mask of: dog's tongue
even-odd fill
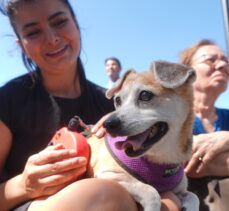
[[[120,150],[126,149],[131,147],[134,151],[139,150],[142,146],[142,145],[146,139],[150,131],[150,129],[149,129],[144,132],[140,134],[134,136],[126,137],[128,138],[123,141],[120,141],[115,143],[115,147]]]

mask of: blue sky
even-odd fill
[[[71,3],[76,13],[81,28],[82,38],[82,50],[81,57],[85,67],[87,78],[103,86],[107,84],[107,79],[104,68],[104,58],[111,56],[115,56],[120,59],[123,67],[122,73],[129,68],[133,68],[140,72],[147,69],[152,61],[161,59],[176,62],[178,61],[178,57],[181,50],[204,38],[212,39],[226,51],[226,41],[224,29],[224,24],[221,0],[141,0],[143,1],[131,0],[72,0]],[[21,61],[20,49],[17,45],[13,33],[5,16],[0,15],[0,86],[12,78],[27,72]],[[227,91],[217,100],[217,106],[229,108],[229,91]]]

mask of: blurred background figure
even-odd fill
[[[116,57],[109,57],[105,59],[105,68],[108,78],[108,82],[106,88],[110,88],[114,83],[115,82],[120,78],[120,73],[122,68],[121,63]]]

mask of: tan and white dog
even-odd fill
[[[188,67],[178,64],[161,61],[156,61],[151,66],[149,70],[141,73],[137,73],[133,70],[128,70],[122,79],[121,79],[106,93],[108,98],[114,97],[114,101],[116,109],[103,124],[107,131],[111,135],[96,141],[94,136],[87,140],[91,147],[91,161],[88,176],[116,180],[129,191],[136,201],[140,203],[145,211],[160,211],[160,192],[169,191],[173,191],[181,199],[183,210],[192,211],[198,210],[199,203],[197,198],[194,194],[187,191],[187,180],[183,170],[183,163],[190,158],[192,143],[193,103],[192,83],[195,78],[195,74],[193,70]]]

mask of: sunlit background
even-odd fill
[[[213,40],[226,51],[226,40],[222,5],[220,0],[175,0],[171,1],[161,0],[144,0],[140,1],[132,0],[72,0],[71,2],[76,14],[81,28],[82,38],[82,51],[81,55],[85,68],[88,79],[102,86],[107,85],[107,78],[104,67],[104,60],[106,57],[115,56],[120,59],[123,67],[122,73],[129,68],[134,68],[139,72],[147,69],[152,61],[160,59],[177,62],[179,54],[184,48],[188,47],[201,39],[206,38]],[[15,37],[5,16],[0,15],[0,85],[13,78],[26,72],[21,60],[20,50],[15,41]],[[217,106],[227,108],[229,108],[229,91],[227,91],[217,100]]]

